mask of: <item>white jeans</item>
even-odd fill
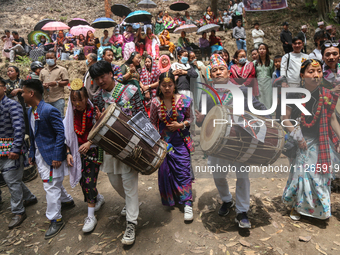
[[[43,183],[44,189],[46,192],[46,198],[47,204],[46,217],[50,220],[55,220],[60,219],[62,218],[61,211],[61,202],[69,202],[73,200],[74,199],[70,196],[62,185],[64,177],[63,176],[61,177],[55,177],[51,183],[45,182]]]
[[[10,61],[13,62],[15,60],[16,54],[23,55],[25,54],[25,50],[23,46],[19,44],[15,45],[14,47],[10,48]]]
[[[138,188],[138,171],[132,170],[127,173],[120,174],[108,173],[107,174],[109,178],[110,182],[113,187],[121,197],[125,199],[126,209],[126,220],[135,224],[137,224],[137,221],[139,213],[139,209]]]
[[[221,167],[231,165],[236,166],[236,174],[237,178],[236,185],[236,213],[246,212],[249,210],[250,200],[250,187],[249,172],[240,172],[240,168],[244,163],[235,162],[231,162],[227,160],[210,156],[208,158],[208,166],[215,166],[217,170],[217,164]],[[227,180],[227,176],[228,172],[213,172],[214,181],[217,188],[222,201],[224,202],[228,202],[232,201],[232,196],[230,192]]]

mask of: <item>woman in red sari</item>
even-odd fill
[[[258,84],[256,78],[256,71],[253,62],[248,61],[246,58],[246,52],[242,49],[236,51],[234,57],[234,62],[237,64],[232,65],[230,71],[231,72],[230,77],[230,82],[238,86],[243,85],[247,87],[252,87],[252,90],[253,96],[259,96],[259,91]]]

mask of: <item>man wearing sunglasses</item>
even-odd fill
[[[322,62],[323,62],[322,57],[321,51],[321,47],[324,41],[328,39],[330,39],[328,34],[323,30],[319,31],[320,32],[315,33],[314,38],[315,45],[316,47],[313,52],[310,53],[309,56],[310,59],[316,59]]]
[[[333,42],[329,40],[328,40],[323,43],[323,44],[321,48],[322,55],[324,63],[323,68],[323,76],[325,80],[324,84],[324,88],[325,87],[336,93],[340,93],[340,68],[339,59],[340,55],[339,48],[339,43],[337,42]]]

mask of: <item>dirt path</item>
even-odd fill
[[[220,205],[220,200],[212,178],[206,175],[202,179],[199,174],[193,186],[194,202],[194,221],[190,224],[185,224],[183,220],[183,214],[178,207],[170,208],[162,206],[160,199],[156,173],[150,176],[140,176],[139,184],[140,212],[136,243],[132,247],[124,248],[120,241],[122,234],[125,229],[125,218],[119,215],[125,201],[113,190],[105,173],[100,173],[98,185],[100,193],[104,195],[106,202],[100,211],[96,213],[98,224],[92,234],[83,234],[81,230],[87,210],[80,187],[71,190],[67,177],[64,182],[65,187],[75,200],[76,207],[62,213],[67,224],[59,235],[49,241],[44,241],[44,234],[48,227],[48,223],[45,216],[46,202],[41,180],[38,178],[28,184],[29,189],[38,197],[39,203],[26,209],[28,217],[20,227],[10,232],[7,227],[11,216],[9,208],[9,193],[7,188],[2,189],[4,202],[0,207],[0,254],[124,254],[226,254],[230,255],[253,254],[340,254],[339,207],[340,196],[332,193],[332,211],[333,217],[327,221],[323,221],[304,218],[299,222],[292,222],[288,216],[287,211],[281,201],[281,196],[288,174],[284,174],[275,178],[269,177],[251,178],[251,206],[249,214],[253,228],[249,231],[240,231],[234,224],[235,211],[226,217],[217,216]],[[192,163],[202,165],[206,164],[201,151],[197,150]],[[229,181],[230,189],[234,196],[235,190],[235,179],[230,176]],[[289,161],[285,158],[280,158],[274,165],[287,165]],[[312,238],[309,242],[299,242],[299,236],[307,239]]]

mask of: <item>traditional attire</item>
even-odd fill
[[[252,87],[253,91],[253,96],[259,96],[259,92],[258,83],[256,79],[256,73],[253,62],[251,62],[247,61],[241,68],[237,65],[232,65],[230,70],[231,72],[230,78],[230,82],[236,85],[243,85],[248,87]]]
[[[7,37],[7,36],[2,40],[4,40],[4,44],[3,48],[2,53],[3,56],[9,59],[10,58],[10,54],[8,51],[8,53],[3,50],[12,48],[12,42],[14,39],[12,35],[9,36],[11,37]]]
[[[158,16],[157,17],[157,21],[155,25],[155,29],[154,31],[156,35],[159,35],[165,28],[164,24],[163,23],[163,15],[162,17]]]
[[[163,22],[164,28],[168,30],[168,29],[172,29],[176,27],[176,24],[171,16],[165,17],[167,16],[163,16]]]
[[[212,11],[208,12],[204,12],[203,17],[203,18],[205,22],[205,24],[215,24],[215,21],[216,17]]]
[[[129,32],[125,31],[123,35],[123,48],[122,46],[123,56],[124,60],[128,60],[131,54],[131,53],[135,51],[134,34],[134,33]]]
[[[122,58],[122,51],[123,41],[123,37],[122,35],[117,33],[117,34],[112,35],[112,36],[109,41],[111,43],[111,47],[113,51],[114,55],[115,58],[118,59]],[[116,46],[115,43],[118,43]]]
[[[153,57],[154,58],[158,59],[159,57],[159,39],[157,37],[153,39],[152,36],[154,36],[152,33],[149,38],[148,34],[144,34],[146,35],[142,38],[145,38],[145,49],[149,55]]]
[[[303,137],[307,144],[307,150],[297,149],[296,158],[290,158],[290,173],[282,198],[283,202],[297,211],[299,214],[320,219],[328,219],[331,215],[331,187],[332,171],[340,161],[340,154],[337,153],[335,147],[339,145],[339,140],[331,126],[331,118],[338,99],[338,95],[324,88],[317,87],[311,94],[311,98],[306,104],[307,110],[313,114],[310,116],[305,116],[305,123],[315,123],[310,128],[303,126],[304,120],[301,118],[301,129]],[[292,114],[291,119],[295,119],[301,116],[300,110],[294,105],[288,105],[292,110]],[[320,102],[320,97],[322,106],[319,117],[314,121],[318,106]],[[295,94],[290,96],[296,98],[301,98],[301,94]],[[327,167],[327,171],[323,172],[325,164]],[[322,166],[321,170],[318,166]]]
[[[112,48],[111,47],[110,45],[106,46],[103,46],[103,44],[107,44],[110,43],[110,39],[109,37],[105,38],[103,36],[100,40],[100,47],[98,48],[97,55],[97,60],[99,61],[103,59],[102,57],[104,49],[108,48]]]
[[[160,42],[162,46],[164,46],[168,45],[169,47],[169,52],[172,53],[173,53],[175,49],[175,45],[170,41],[170,33],[166,30],[164,30],[159,37]],[[164,36],[165,31],[167,31],[167,37],[166,35],[164,40],[162,36]]]
[[[167,55],[163,55],[159,58],[158,65],[158,69],[159,69],[161,73],[168,72],[171,66],[171,62],[169,57]],[[168,66],[164,67],[163,68],[162,62],[163,58],[166,58],[168,61]]]
[[[124,85],[129,84],[133,85],[138,89],[138,93],[136,94],[139,94],[141,100],[143,100],[144,99],[143,94],[141,90],[139,82],[140,82],[140,76],[141,70],[136,68],[137,70],[135,74],[127,80],[124,79],[123,82]],[[123,75],[123,77],[126,73],[130,72],[130,68],[127,64],[123,64],[121,67],[121,71]]]
[[[274,64],[273,60],[270,60],[270,63],[268,67],[264,64],[260,65],[258,61],[259,60],[253,62],[255,62],[256,77],[257,77],[259,92],[258,100],[262,103],[264,104],[267,109],[270,109],[272,105],[272,76],[274,69]]]
[[[163,116],[161,108],[162,104],[161,100],[157,97],[151,101],[151,110],[150,119],[155,128],[158,129],[161,136],[168,144],[172,149],[167,155],[158,172],[158,181],[162,204],[168,206],[173,206],[177,203],[192,206],[192,179],[190,171],[191,167],[190,152],[193,151],[193,143],[190,137],[189,128],[187,127],[183,130],[179,130],[172,132],[167,128],[166,123],[169,122],[170,124],[174,117],[173,108]],[[192,120],[193,112],[190,112],[192,100],[184,95],[181,95],[175,103],[175,107],[177,114],[177,122],[182,122],[187,121],[191,124]]]

